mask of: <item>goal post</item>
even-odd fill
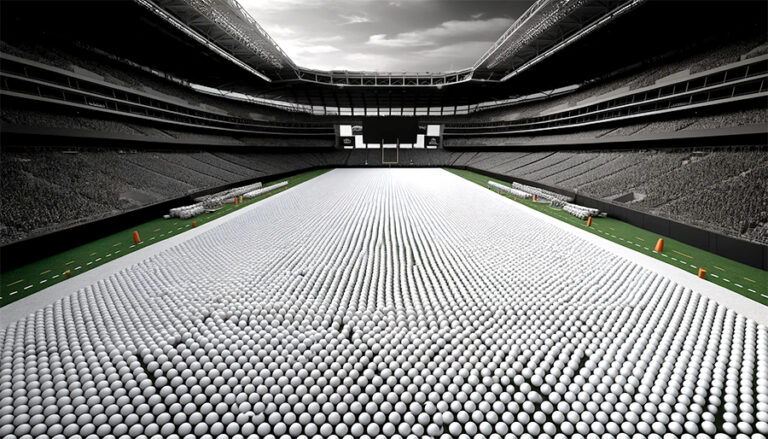
[[[400,143],[398,138],[395,144],[395,148],[386,148],[383,139],[380,144],[381,154],[381,163],[387,165],[399,164],[399,155]],[[394,154],[391,152],[394,151]]]

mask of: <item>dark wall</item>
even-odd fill
[[[649,231],[665,236],[695,247],[763,270],[768,270],[768,246],[763,245],[723,235],[718,233],[632,209],[604,200],[590,197],[566,190],[527,180],[490,172],[475,168],[463,166],[455,168],[464,169],[491,177],[503,181],[516,182],[541,188],[573,197],[576,204],[596,208],[612,217]]]

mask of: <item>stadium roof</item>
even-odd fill
[[[538,0],[521,16],[510,27],[471,68],[455,71],[435,73],[370,72],[356,71],[325,71],[300,67],[283,52],[278,45],[236,0],[134,0],[167,22],[226,58],[268,82],[289,81],[304,81],[325,84],[372,87],[419,87],[444,86],[472,81],[505,81],[515,74],[553,51],[558,50],[615,19],[647,0]]]
[[[465,114],[469,107],[484,102],[512,100],[614,75],[682,49],[704,44],[717,44],[719,35],[766,27],[766,1],[718,0],[692,3],[687,1],[647,0],[539,0],[508,29],[471,68],[455,72],[433,73],[407,73],[315,70],[299,67],[234,0],[9,1],[2,0],[1,31],[4,37],[16,35],[74,41],[193,84],[259,98],[312,107],[315,113],[345,114],[344,109],[365,108],[377,114],[408,108],[418,115],[418,108],[448,108],[447,114]]]

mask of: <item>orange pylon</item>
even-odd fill
[[[659,238],[654,249],[657,252],[663,252],[664,242],[663,238]]]
[[[587,220],[586,226],[589,227],[591,227],[592,222],[592,218],[590,215]]]
[[[192,223],[192,227],[195,228],[197,227],[197,225],[196,221],[193,221]]]
[[[237,206],[238,206],[238,197],[235,197],[234,200],[234,205]]]
[[[703,268],[699,268],[698,273],[698,277],[704,279],[706,278],[707,270]]]
[[[64,273],[64,274],[68,279],[71,275],[71,270],[66,270]]]
[[[536,202],[537,200],[537,198],[535,194],[533,194],[532,199],[533,202]]]
[[[139,244],[141,241],[138,231],[134,231],[133,233],[133,237],[135,244]]]

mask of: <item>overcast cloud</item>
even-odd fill
[[[532,0],[273,0],[238,0],[284,50],[300,66],[325,70],[367,70],[421,72],[437,72],[455,70],[470,67],[531,4]]]

